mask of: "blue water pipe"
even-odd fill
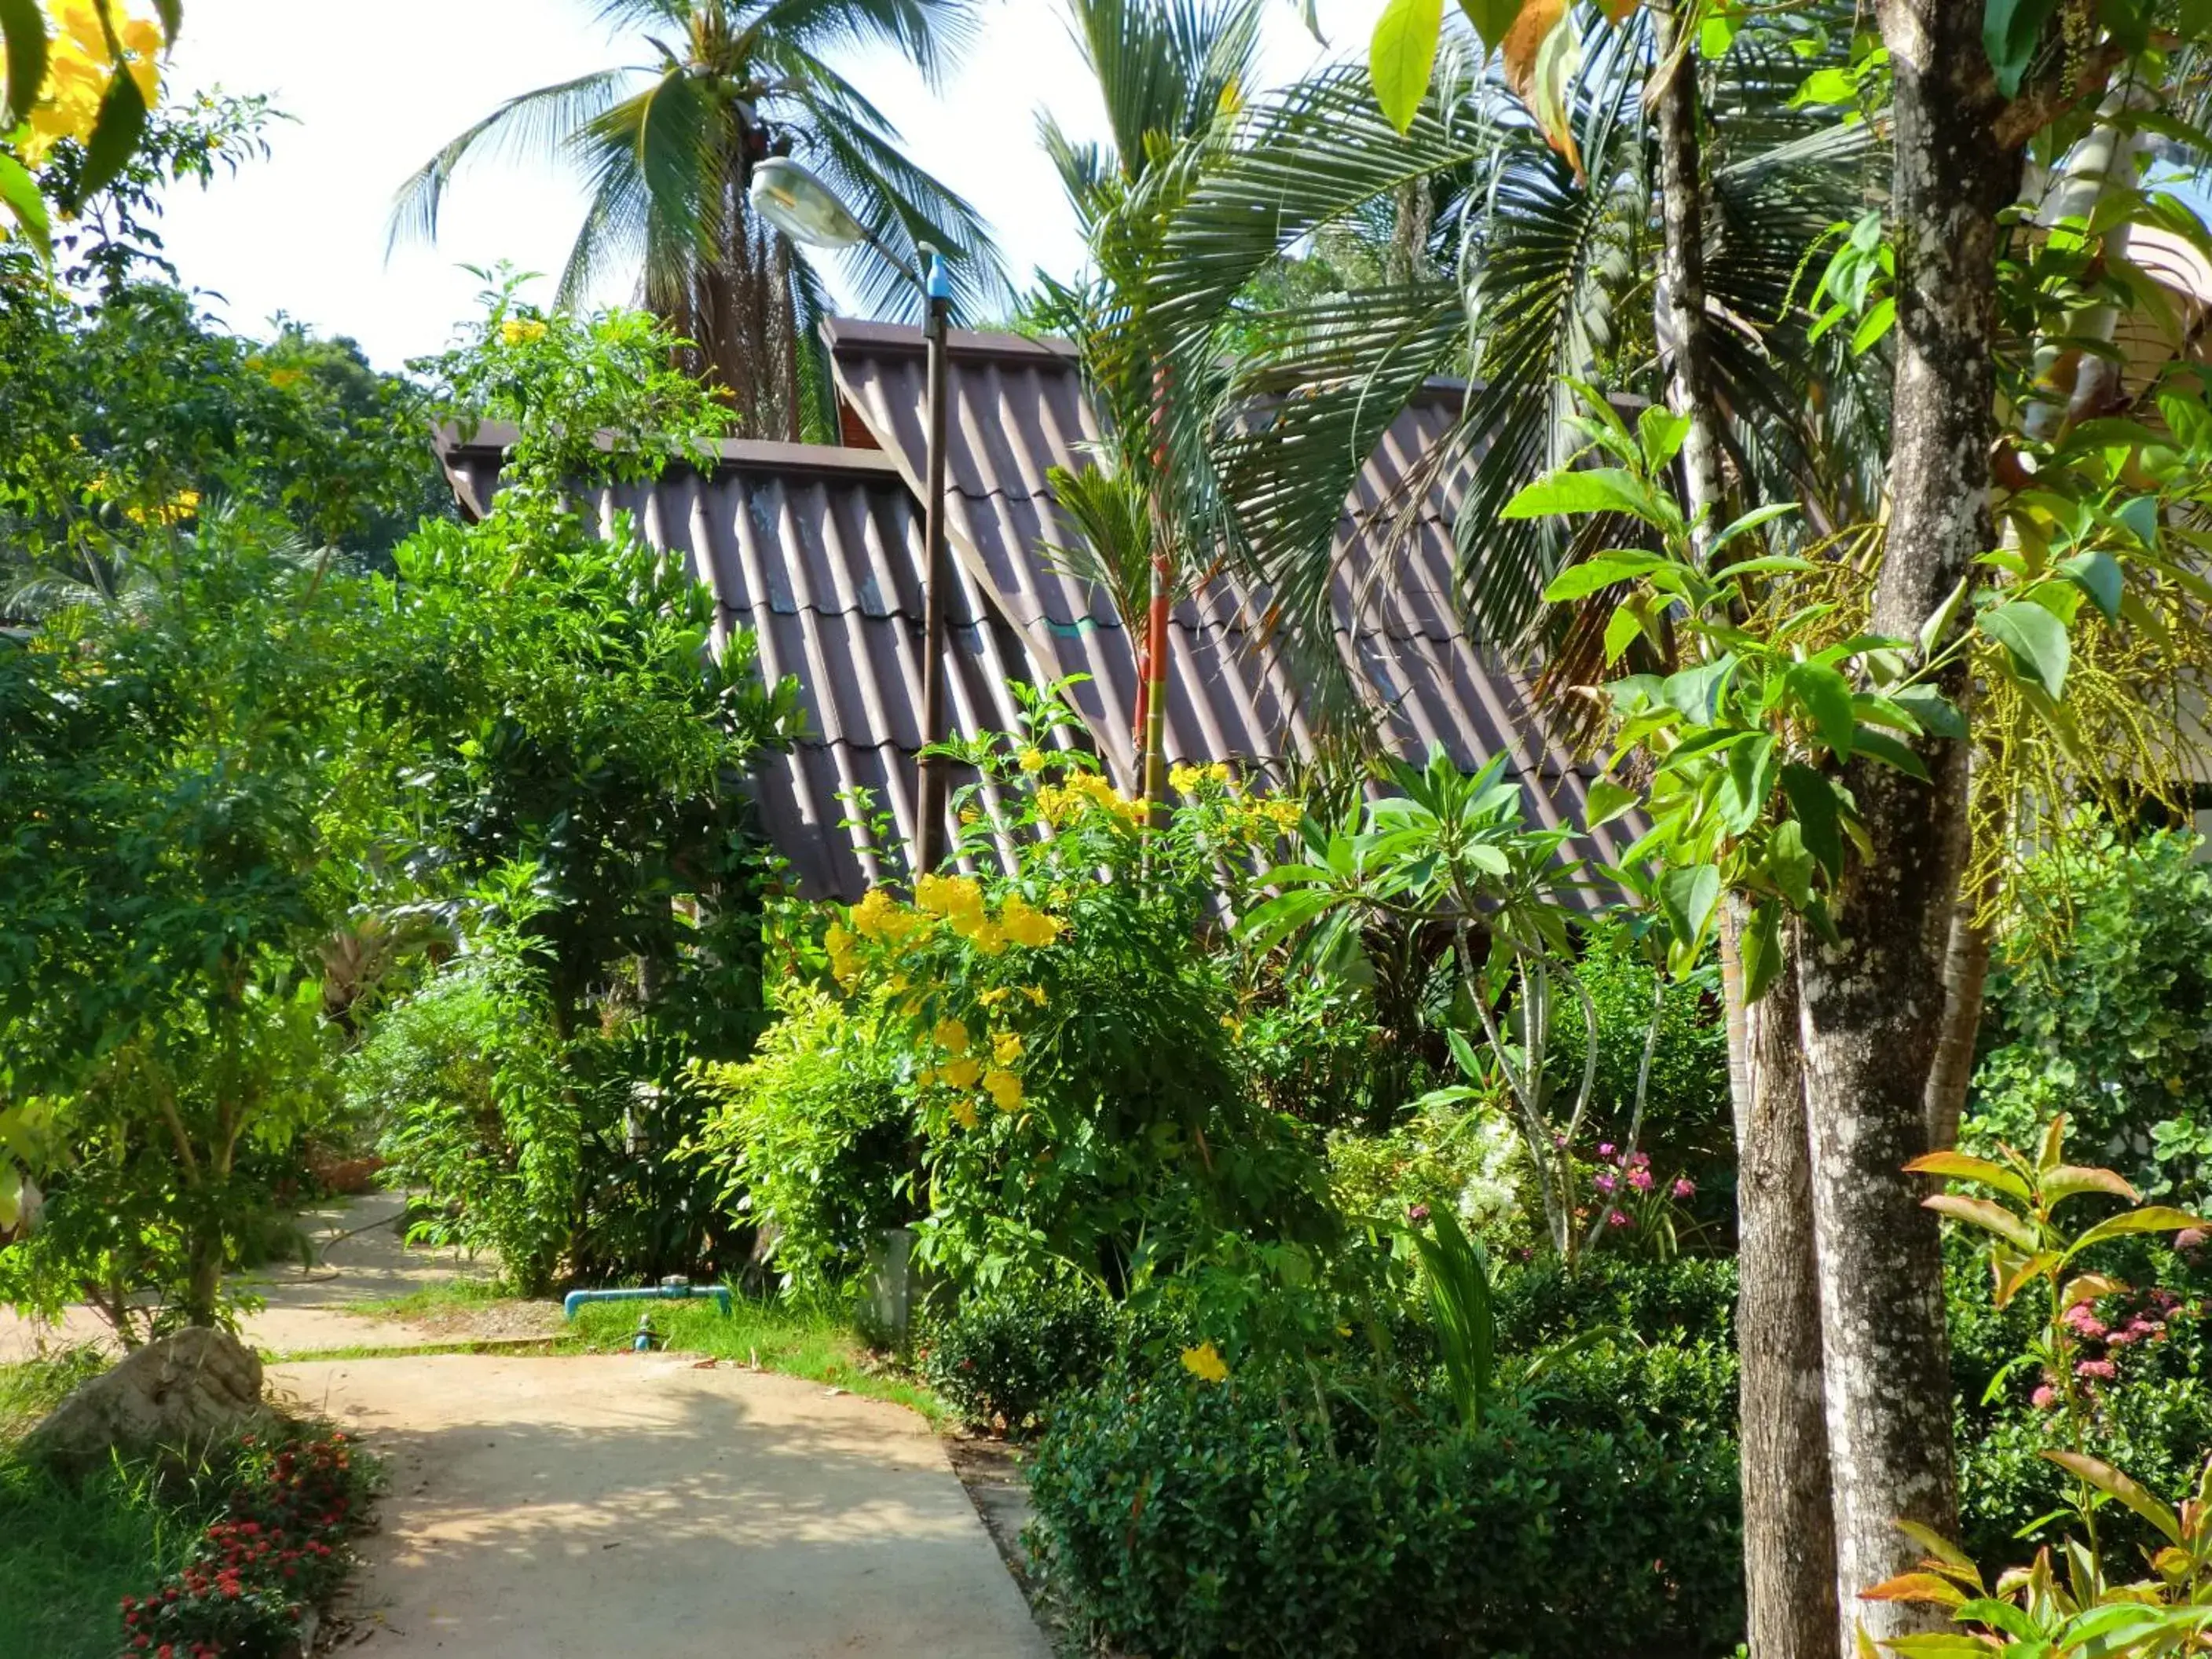
[[[651,1300],[686,1300],[696,1297],[711,1297],[717,1301],[721,1316],[728,1317],[732,1310],[731,1291],[726,1285],[695,1286],[687,1280],[676,1279],[663,1281],[659,1286],[622,1289],[570,1291],[563,1299],[564,1318],[573,1321],[578,1307],[586,1303]]]

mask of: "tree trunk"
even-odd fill
[[[1743,908],[1733,899],[1723,943],[1723,976],[1729,1011],[1731,1081],[1738,1146],[1740,1435],[1748,1644],[1752,1659],[1822,1659],[1834,1653],[1838,1621],[1836,1552],[1824,1403],[1823,1354],[1811,1200],[1809,1146],[1800,1051],[1796,963],[1788,961],[1764,1000],[1747,1009],[1741,1005],[1739,952]]]
[[[1945,1626],[1940,1609],[1860,1600],[1861,1590],[1913,1566],[1919,1550],[1894,1524],[1907,1518],[1949,1535],[1957,1530],[1948,1357],[1936,1219],[1920,1205],[1927,1186],[1901,1166],[1928,1148],[1927,1089],[1943,1030],[1945,958],[1968,844],[1965,745],[1923,742],[1931,784],[1859,760],[1848,771],[1870,850],[1850,866],[1833,900],[1837,940],[1796,929],[1803,1040],[1843,1644],[1858,1625],[1878,1640]],[[1881,0],[1878,13],[1894,72],[1894,174],[1890,210],[1898,270],[1889,532],[1873,605],[1875,631],[1910,637],[1992,543],[1987,455],[1994,434],[1993,337],[1997,213],[2015,193],[2019,168],[1993,134],[2000,102],[1981,39],[1981,9],[1946,0]]]
[[[1702,556],[1709,545],[1722,493],[1718,411],[1714,404],[1703,256],[1703,207],[1698,95],[1694,56],[1687,41],[1678,39],[1678,13],[1669,5],[1650,9],[1655,52],[1654,78],[1647,95],[1656,105],[1664,234],[1662,277],[1655,301],[1656,333],[1668,364],[1669,404],[1692,422],[1681,452],[1683,479],[1694,545]]]

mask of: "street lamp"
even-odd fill
[[[757,165],[748,194],[753,209],[793,241],[817,248],[848,248],[866,244],[878,250],[921,289],[927,304],[927,409],[925,506],[925,636],[915,875],[933,872],[944,857],[947,789],[944,756],[929,751],[945,740],[943,671],[948,577],[945,529],[948,323],[951,287],[943,259],[925,246],[922,273],[860,222],[821,179],[789,158],[775,157]]]

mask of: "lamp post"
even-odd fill
[[[951,288],[944,262],[934,250],[925,247],[921,272],[860,222],[823,181],[796,161],[775,156],[757,165],[748,194],[754,210],[791,240],[806,246],[836,249],[869,245],[880,253],[921,289],[926,301],[927,384],[927,449],[925,465],[925,633],[915,876],[934,872],[945,854],[947,783],[945,756],[929,751],[945,741],[943,663],[949,578],[945,524],[947,407],[947,333]]]

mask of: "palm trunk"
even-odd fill
[[[1858,1625],[1879,1641],[1944,1626],[1940,1608],[1860,1600],[1861,1590],[1913,1566],[1919,1550],[1895,1525],[1902,1518],[1954,1534],[1957,1518],[1948,1345],[1936,1220],[1919,1202],[1927,1188],[1901,1166],[1929,1147],[1926,1094],[1943,1030],[1945,963],[1968,843],[1966,751],[1960,743],[1923,741],[1931,784],[1859,761],[1848,772],[1869,845],[1834,895],[1837,940],[1797,932],[1802,1032],[1843,1639]],[[2000,101],[1981,39],[1981,11],[1945,0],[1881,0],[1878,14],[1894,73],[1893,222],[1898,270],[1889,529],[1873,606],[1875,631],[1911,637],[1992,543],[1987,459],[1995,427],[1993,358],[1997,214],[2017,190],[2018,166],[1994,137]]]
[[[1732,900],[1722,944],[1730,1044],[1730,1078],[1738,1143],[1740,1438],[1748,1645],[1753,1659],[1820,1659],[1834,1652],[1838,1620],[1835,1540],[1824,1406],[1823,1354],[1810,1190],[1810,1153],[1798,1040],[1799,1015],[1796,963],[1788,962],[1764,1000],[1748,1008],[1742,1006],[1739,942],[1746,915],[1740,901]]]
[[[1703,555],[1712,532],[1711,518],[1722,497],[1718,412],[1714,403],[1703,261],[1703,201],[1698,94],[1694,60],[1687,41],[1678,40],[1677,14],[1670,5],[1650,8],[1656,63],[1648,99],[1656,104],[1663,224],[1662,276],[1655,321],[1668,360],[1669,401],[1677,413],[1688,416],[1691,428],[1681,453],[1684,488],[1697,550]]]

